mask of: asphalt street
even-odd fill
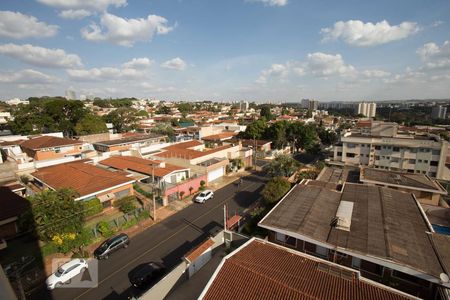
[[[230,214],[241,213],[252,204],[260,198],[259,193],[267,179],[260,174],[254,174],[244,177],[243,183],[240,187],[235,183],[226,186],[216,191],[213,199],[209,200],[204,204],[193,204],[137,235],[131,239],[130,246],[126,249],[122,249],[113,254],[108,260],[98,261],[99,281],[97,288],[60,288],[49,292],[42,289],[31,296],[32,299],[126,299],[141,292],[130,285],[128,278],[128,273],[139,264],[152,261],[159,261],[163,263],[170,269],[178,265],[185,254],[205,240],[208,236],[213,235],[223,228],[223,205],[227,202]]]

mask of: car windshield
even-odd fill
[[[204,197],[208,194],[205,193],[202,193],[198,196],[203,197]]]
[[[102,252],[108,249],[108,248],[110,244],[109,242],[104,242],[99,248],[100,251]]]
[[[56,272],[55,271],[55,276],[59,277],[63,275],[64,271],[62,268],[58,268]]]

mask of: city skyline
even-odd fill
[[[55,0],[18,1],[3,1],[0,5],[0,62],[3,67],[0,73],[0,99],[47,95],[64,95],[66,90],[72,89],[81,94],[103,97],[153,97],[165,100],[267,100],[293,102],[306,97],[325,101],[376,101],[392,99],[447,98],[450,72],[449,2],[436,0],[432,4],[407,1],[364,3],[302,3],[290,0],[176,1],[145,1],[107,0],[62,2]]]

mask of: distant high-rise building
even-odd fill
[[[315,100],[306,99],[302,99],[301,102],[301,107],[305,109],[312,110],[317,110],[319,106],[319,101]]]
[[[241,111],[245,112],[249,110],[249,102],[247,101],[240,101],[239,105],[240,107],[240,111]]]
[[[76,100],[76,94],[74,90],[70,89],[68,90],[66,90],[65,93],[65,98],[68,100]]]
[[[369,103],[361,102],[363,103],[359,103],[357,107],[357,113],[366,116],[364,117],[369,117],[371,118],[375,117],[376,113],[376,103],[372,102],[373,103]]]
[[[434,119],[446,119],[447,112],[447,108],[446,106],[442,106],[438,105],[440,106],[434,106],[432,109],[431,117]]]

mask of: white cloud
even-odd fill
[[[66,10],[72,9],[77,10],[83,9],[91,11],[101,11],[101,12],[105,11],[109,6],[122,7],[127,5],[127,0],[37,0],[41,3],[49,6],[58,8]]]
[[[6,72],[0,73],[0,83],[10,83],[31,84],[51,83],[57,81],[57,79],[53,77],[35,70],[29,69],[13,72]]]
[[[271,6],[284,6],[288,4],[288,0],[249,0],[252,2],[260,2],[264,4],[264,5]]]
[[[89,11],[84,9],[70,9],[68,10],[64,10],[59,13],[58,16],[65,19],[82,19],[84,18],[92,15],[92,12]]]
[[[345,22],[341,21],[336,22],[332,28],[324,28],[320,30],[324,37],[322,41],[333,41],[341,39],[349,45],[363,47],[367,47],[379,45],[406,38],[418,32],[420,28],[417,23],[411,22],[402,22],[401,24],[392,26],[385,20],[374,24],[370,22],[364,23],[359,20],[350,20]]]
[[[442,46],[440,46],[434,43],[428,43],[423,46],[416,51],[420,56],[423,62],[425,63],[424,68],[427,69],[445,69],[450,68],[450,41],[445,41]]]
[[[315,76],[324,77],[333,75],[348,76],[354,76],[357,72],[355,68],[351,65],[347,65],[340,54],[333,55],[320,52],[317,52],[308,54],[306,66],[308,70],[311,74]]]
[[[255,81],[258,83],[266,83],[269,78],[283,78],[287,76],[289,72],[288,67],[287,65],[281,64],[272,64],[271,67],[262,71],[261,72],[259,78]]]
[[[105,12],[100,19],[100,25],[93,23],[81,30],[82,37],[91,41],[107,41],[122,46],[131,47],[136,41],[150,41],[155,34],[160,35],[166,34],[173,30],[173,27],[167,25],[168,21],[163,17],[155,15],[150,15],[146,18],[126,19]]]
[[[141,77],[142,73],[135,69],[125,68],[103,67],[102,68],[82,69],[70,69],[66,71],[72,80],[89,82],[90,81],[118,80],[126,80],[135,79]]]
[[[176,57],[161,64],[161,67],[169,69],[177,70],[181,71],[186,69],[187,65],[187,63],[179,57]]]
[[[60,49],[52,49],[35,46],[29,44],[19,45],[10,43],[6,44],[0,45],[0,53],[29,64],[42,67],[57,68],[69,68],[78,67],[82,66],[81,60],[79,56],[75,54],[67,54],[64,50]]]
[[[33,16],[26,15],[19,12],[4,11],[0,11],[0,37],[10,38],[15,39],[21,39],[33,37],[51,37],[57,34],[59,27],[55,25],[49,25],[44,22],[40,21]]]
[[[138,69],[144,69],[150,67],[153,63],[154,61],[146,57],[142,58],[134,58],[130,61],[125,63],[122,65],[124,68]]]
[[[365,77],[366,78],[383,78],[388,77],[392,74],[389,72],[388,72],[381,70],[373,69],[371,70],[366,70],[362,72],[361,71],[361,75]]]

